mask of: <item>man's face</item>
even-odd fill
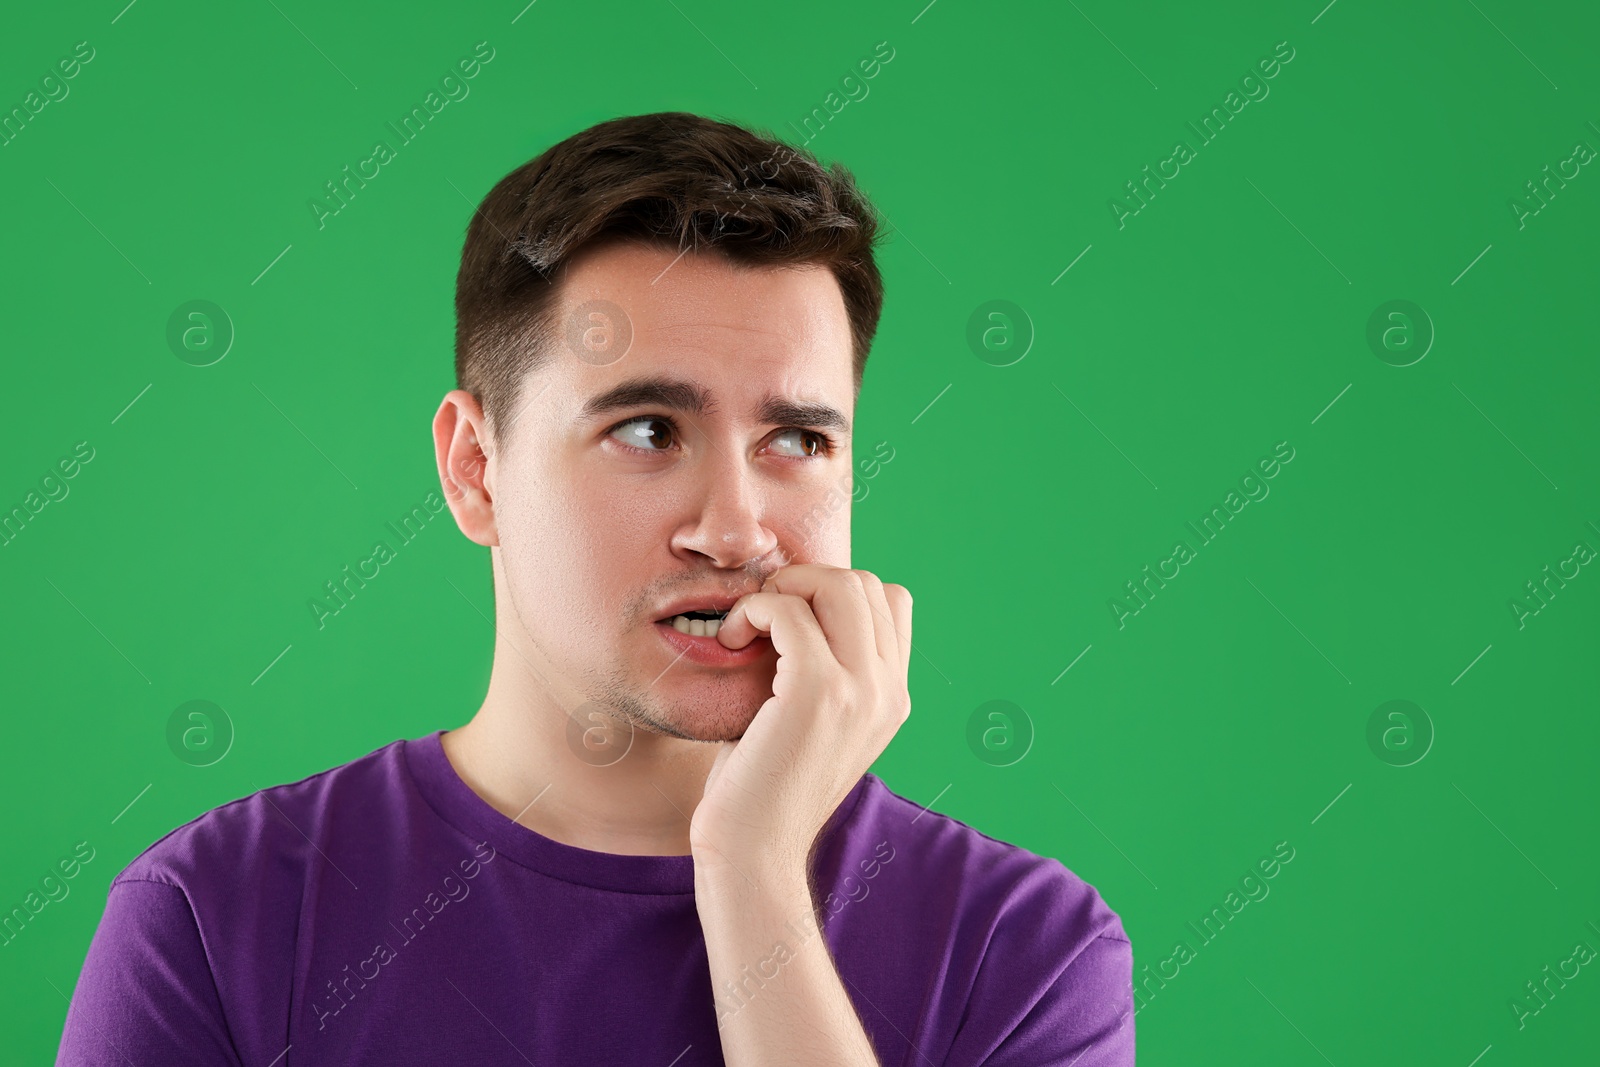
[[[728,601],[755,590],[780,566],[808,561],[848,567],[853,379],[850,325],[837,282],[826,268],[753,268],[731,264],[714,254],[614,245],[578,258],[562,283],[553,358],[525,381],[495,463],[494,512],[500,565],[521,623],[557,671],[601,709],[648,731],[707,741],[738,739],[771,691],[778,656],[766,636],[738,655],[702,639],[691,647],[665,617],[685,599]],[[611,314],[590,319],[584,305],[609,301]]]

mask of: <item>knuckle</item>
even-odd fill
[[[806,597],[795,594],[771,594],[775,596],[774,605],[774,612],[787,616],[792,622],[803,625],[808,620],[814,620],[815,616],[811,604]]]
[[[859,603],[870,603],[870,597],[867,583],[859,571],[850,570],[841,572],[839,582],[844,588],[848,589],[851,599]]]

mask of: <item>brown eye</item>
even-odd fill
[[[675,443],[675,428],[669,421],[655,417],[639,417],[618,425],[610,432],[623,443],[644,450],[667,450]]]
[[[830,452],[828,439],[818,432],[797,429],[783,431],[775,441],[788,437],[799,436],[800,441],[793,447],[797,450],[785,452],[791,456],[814,457],[826,455]]]

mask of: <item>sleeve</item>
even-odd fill
[[[1135,1063],[1135,1034],[1132,989],[1133,956],[1130,942],[1106,932],[1091,940],[1058,977],[1023,1020],[981,1064],[986,1067],[1132,1067]]]
[[[242,1067],[231,1038],[192,908],[184,891],[171,883],[132,879],[114,881],[70,1003],[56,1062],[57,1067],[122,1067],[127,1064],[160,1064],[172,1067]]]

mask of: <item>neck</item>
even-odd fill
[[[633,728],[614,718],[574,718],[585,699],[566,685],[553,692],[542,680],[560,676],[514,622],[497,628],[494,666],[486,699],[470,723],[442,735],[445,752],[457,774],[483,800],[512,820],[558,842],[594,851],[634,855],[690,855],[689,820],[699,802],[719,745],[680,739]],[[604,747],[584,747],[583,732]]]

